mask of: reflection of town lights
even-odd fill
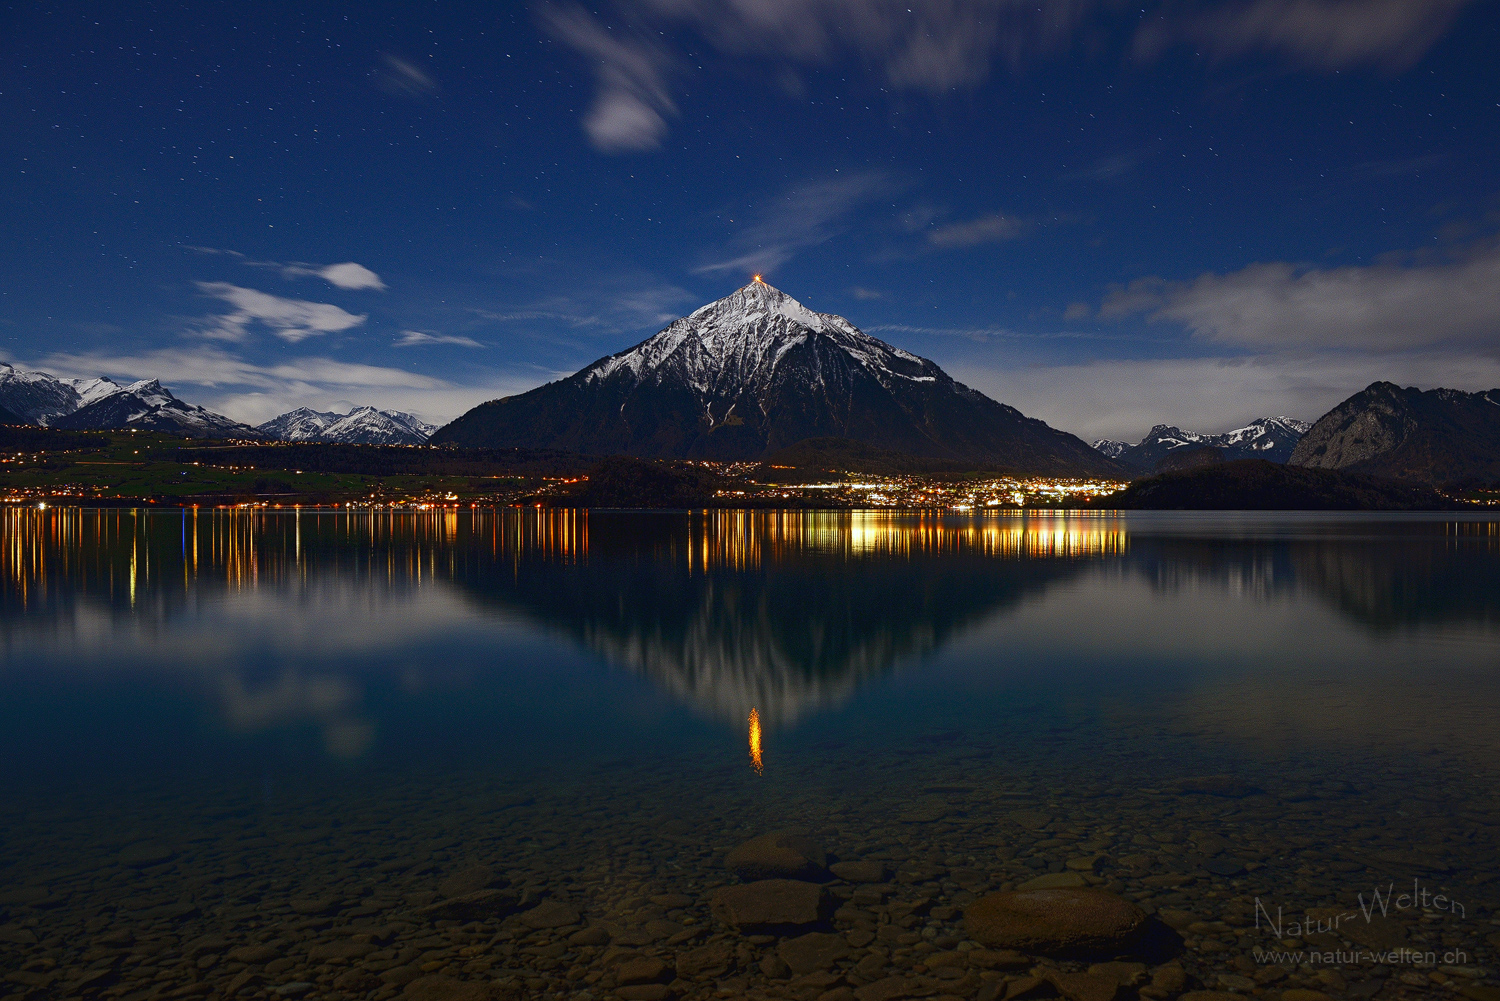
[[[761,725],[757,710],[752,708],[748,717],[749,731],[749,754],[752,767],[758,775],[763,773],[763,768],[761,742]]]

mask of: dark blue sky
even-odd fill
[[[671,319],[739,287],[755,272],[807,304],[925,356],[999,399],[1081,435],[1138,438],[1156,421],[1218,431],[1275,412],[1311,419],[1375,378],[1480,390],[1500,383],[1500,5],[1480,0],[1031,0],[643,0],[613,4],[7,4],[0,8],[0,358],[63,375],[159,376],[185,398],[255,422],[296,405],[374,402],[444,421],[481,400],[528,388],[644,339]]]

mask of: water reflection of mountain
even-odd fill
[[[1131,526],[1128,566],[1164,593],[1210,587],[1258,600],[1312,596],[1375,634],[1418,627],[1468,625],[1500,630],[1500,522],[1417,521],[1404,519],[1330,526],[1326,531],[1273,532],[1246,538],[1220,538],[1155,535]]]
[[[939,648],[980,620],[1035,594],[1083,565],[1072,556],[1097,555],[1120,548],[1115,526],[1075,525],[1063,532],[1026,531],[1026,526],[903,520],[856,514],[706,514],[698,515],[590,515],[586,565],[529,553],[503,564],[466,566],[454,579],[479,601],[516,611],[649,678],[690,704],[725,718],[743,719],[754,706],[769,726],[790,721],[811,708],[840,700],[864,680]]]
[[[80,662],[132,645],[173,663],[199,662],[227,717],[250,726],[300,713],[357,723],[358,683],[374,652],[420,643],[473,617],[474,607],[514,613],[636,672],[711,714],[742,719],[753,704],[771,726],[846,696],[862,681],[937,650],[982,620],[1083,575],[1126,573],[1166,595],[1206,589],[1254,604],[1314,597],[1374,634],[1429,625],[1500,626],[1500,537],[1495,523],[1363,519],[1312,525],[1263,520],[1254,532],[1228,522],[1101,515],[960,518],[852,512],[722,512],[623,514],[522,510],[424,513],[33,511],[0,512],[0,657],[29,645],[68,645]],[[1218,602],[1217,610],[1234,615],[1236,602]]]

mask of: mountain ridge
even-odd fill
[[[258,439],[262,436],[255,429],[203,407],[189,404],[177,398],[156,379],[142,380],[103,395],[67,414],[52,419],[47,426],[69,430],[102,430],[130,428],[176,434],[186,437]]]
[[[1289,459],[1297,443],[1312,425],[1283,415],[1258,419],[1243,427],[1219,434],[1209,434],[1187,431],[1173,425],[1157,423],[1139,443],[1134,444],[1106,439],[1095,440],[1090,447],[1138,471],[1151,470],[1170,453],[1181,449],[1210,447],[1222,449],[1228,462],[1249,457],[1284,463]]]
[[[1452,482],[1470,478],[1500,481],[1500,388],[1474,393],[1442,388],[1425,391],[1380,380],[1346,399],[1318,420],[1299,443],[1289,461],[1295,465],[1438,483]]]
[[[422,421],[414,415],[398,411],[378,409],[372,406],[360,406],[345,414],[317,411],[302,406],[256,426],[256,430],[276,440],[292,442],[327,442],[349,444],[409,445],[425,444],[437,428]]]

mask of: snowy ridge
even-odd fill
[[[934,364],[863,333],[844,317],[816,312],[758,279],[746,286],[677,320],[642,344],[597,363],[582,374],[587,382],[624,379],[635,385],[680,380],[705,398],[735,397],[747,388],[758,396],[769,386],[783,358],[794,348],[816,337],[840,351],[887,387],[897,381],[936,382],[941,374]],[[820,385],[827,372],[812,373],[814,386]]]
[[[333,412],[320,412],[304,407],[283,414],[258,426],[256,430],[273,439],[285,441],[307,441],[355,444],[424,444],[437,428],[412,414],[363,406],[344,414]]]
[[[70,413],[50,420],[51,426],[75,430],[105,430],[126,428],[155,431],[188,437],[225,438],[260,438],[254,429],[208,409],[180,401],[156,379],[143,380],[99,394],[103,387],[95,387],[94,400]],[[108,380],[91,380],[100,384]]]
[[[1107,439],[1099,439],[1091,442],[1091,447],[1112,459],[1117,459],[1127,451],[1135,446],[1129,443]]]
[[[1141,442],[1134,444],[1103,439],[1093,442],[1093,448],[1108,456],[1139,468],[1149,468],[1170,452],[1183,448],[1212,447],[1223,449],[1230,459],[1259,458],[1285,463],[1297,443],[1311,427],[1310,423],[1284,416],[1260,418],[1243,427],[1219,434],[1206,434],[1187,431],[1172,425],[1161,424],[1154,426]]]

